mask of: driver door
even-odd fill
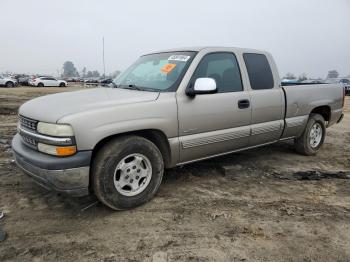
[[[211,94],[198,94],[193,98],[186,96],[185,94],[177,95],[179,126],[180,160],[183,163],[229,152],[248,146],[250,133],[251,111],[249,104],[250,98],[249,93],[244,91],[238,63],[234,54],[230,52],[219,52],[205,55],[202,59],[192,77],[189,85],[193,85],[196,79],[206,77],[215,79],[217,87],[217,93]],[[248,106],[246,104],[242,107],[242,101],[248,102]]]

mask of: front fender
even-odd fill
[[[154,101],[121,105],[105,108],[99,108],[66,116],[59,120],[59,123],[66,123],[72,126],[75,134],[78,150],[92,150],[98,142],[109,136],[116,135],[123,133],[149,129],[158,130],[164,133],[167,138],[171,138],[178,137],[178,130],[177,107],[174,93],[163,93],[160,98]]]

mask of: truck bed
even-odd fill
[[[305,126],[309,115],[313,110],[325,110],[329,112],[329,119],[324,119],[327,121],[327,125],[330,126],[338,121],[342,114],[343,98],[343,86],[336,84],[304,84],[300,85],[292,85],[282,86],[285,97],[285,129],[282,138],[286,138],[294,136],[298,136]]]

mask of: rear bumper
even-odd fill
[[[17,165],[38,184],[47,189],[75,196],[84,196],[89,194],[89,165],[91,157],[91,151],[81,152],[69,157],[61,158],[44,154],[30,148],[23,144],[21,137],[17,133],[12,142],[12,148],[14,153],[14,157]]]
[[[330,120],[328,123],[327,127],[329,127],[335,124],[340,122],[342,120],[343,116],[342,108],[339,109],[333,110],[332,109]]]

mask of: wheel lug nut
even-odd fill
[[[138,168],[137,173],[140,173],[140,169],[139,170]]]
[[[129,177],[128,174],[125,178],[126,179],[130,178]]]
[[[130,169],[127,169],[127,172],[130,172]]]
[[[133,166],[133,169],[136,169],[136,166]]]
[[[137,181],[139,178],[139,176],[136,176]]]
[[[130,183],[133,183],[133,179],[130,179]]]

